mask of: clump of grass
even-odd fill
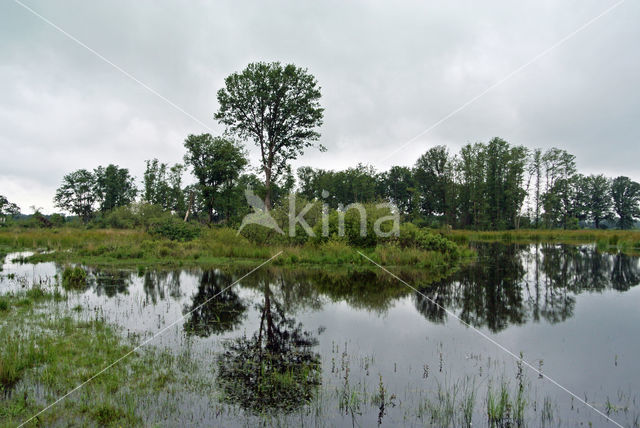
[[[0,297],[0,312],[5,312],[9,310],[10,306],[8,301],[6,298]]]
[[[79,266],[73,267],[68,267],[63,271],[62,278],[62,284],[65,289],[85,289],[87,282],[87,273],[83,268]]]
[[[0,426],[17,426],[43,408],[42,400],[50,402],[81,383],[107,364],[130,352],[135,343],[126,343],[116,330],[104,322],[95,320],[78,320],[72,317],[42,311],[32,303],[4,319],[0,335],[0,390],[5,392],[0,409]],[[164,388],[175,388],[179,381],[166,373],[175,373],[176,359],[166,352],[160,352],[148,348],[142,353],[134,353],[108,371],[93,379],[90,386],[76,392],[73,400],[66,400],[63,405],[53,407],[38,417],[37,425],[48,426],[68,425],[72,423],[82,426],[140,426],[147,425],[136,412],[136,403],[140,400],[159,400],[159,392]],[[24,294],[12,294],[1,297],[10,306],[19,306]],[[44,396],[35,400],[28,394],[36,386]],[[134,403],[130,397],[136,397]]]

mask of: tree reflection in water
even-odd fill
[[[547,244],[523,245],[508,245],[496,243],[477,245],[479,262],[464,267],[449,278],[421,288],[414,296],[416,309],[432,322],[444,323],[447,318],[446,308],[471,325],[478,327],[486,327],[493,332],[501,331],[513,324],[522,324],[530,320],[537,322],[543,319],[551,323],[561,322],[573,316],[577,294],[584,292],[601,292],[608,289],[624,291],[640,283],[640,266],[638,258],[620,254],[599,253],[594,247]]]
[[[91,275],[92,273],[90,284],[95,291],[97,295],[105,295],[109,297],[113,297],[118,294],[126,294],[131,281],[131,273],[127,271],[112,269],[89,268],[88,270]]]
[[[319,341],[311,333],[303,330],[302,325],[286,315],[282,305],[275,299],[268,280],[262,283],[263,303],[255,305],[260,314],[259,329],[250,337],[245,336],[227,341],[222,345],[224,349],[218,357],[218,372],[217,381],[222,392],[224,399],[249,411],[259,413],[274,410],[281,412],[292,411],[302,406],[310,401],[321,382],[320,371],[320,355],[313,350]]]
[[[228,287],[232,284],[232,277],[215,270],[209,270],[202,273],[199,286],[190,306],[184,308],[183,312],[189,315],[184,327],[187,334],[202,337],[207,337],[213,334],[217,335],[232,331],[241,325],[245,318],[247,306],[232,287]]]

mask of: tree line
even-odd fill
[[[631,228],[640,217],[640,184],[622,176],[611,179],[601,175],[584,175],[577,172],[574,155],[558,148],[529,150],[525,147],[512,145],[498,137],[486,143],[467,144],[453,156],[445,146],[438,146],[428,149],[411,167],[396,166],[378,174],[372,167],[361,165],[342,171],[335,171],[303,167],[298,170],[298,192],[310,199],[323,197],[333,207],[344,206],[349,203],[387,200],[394,203],[407,220],[420,224],[438,227],[443,225],[478,230],[497,230],[522,228],[576,228],[582,226],[604,227],[607,223],[626,229]]]
[[[407,222],[436,227],[444,225],[480,230],[497,230],[521,228],[552,228],[603,227],[608,224],[630,229],[640,216],[640,184],[622,176],[611,179],[601,175],[584,175],[576,172],[575,156],[554,147],[546,151],[511,145],[498,137],[486,143],[467,144],[454,156],[443,146],[436,146],[426,151],[412,167],[396,166],[379,173],[372,166],[360,165],[340,171],[300,167],[295,178],[289,166],[271,184],[272,204],[279,205],[287,202],[282,199],[291,192],[308,200],[321,200],[335,210],[355,202],[363,203],[389,201],[396,205]],[[116,207],[130,204],[138,194],[141,202],[157,205],[183,218],[188,217],[205,222],[235,224],[249,211],[243,192],[248,186],[264,198],[267,194],[265,181],[248,169],[249,164],[242,145],[230,139],[202,134],[188,136],[185,142],[184,164],[169,165],[155,159],[146,161],[141,190],[136,189],[134,180],[126,169],[113,165],[98,168],[92,172],[79,170],[66,175],[54,198],[58,206],[87,220],[97,213],[104,213]],[[183,174],[189,168],[197,182],[193,185],[182,186]]]
[[[577,172],[574,155],[557,148],[542,150],[513,145],[498,137],[486,143],[467,144],[456,154],[451,154],[445,146],[430,147],[412,166],[395,166],[383,172],[362,164],[340,171],[301,167],[293,174],[290,163],[311,147],[326,150],[317,142],[324,111],[319,102],[321,95],[316,78],[304,69],[288,63],[250,63],[242,72],[230,74],[217,94],[219,108],[213,117],[226,128],[224,136],[190,135],[184,141],[184,164],[169,165],[156,159],[147,160],[141,188],[137,188],[135,181],[127,169],[114,165],[89,170],[80,169],[65,175],[54,197],[55,205],[87,222],[119,207],[128,206],[135,201],[156,206],[185,220],[197,220],[202,222],[236,224],[249,210],[243,192],[249,187],[263,199],[267,210],[282,203],[284,196],[293,191],[306,200],[321,200],[336,210],[357,202],[363,203],[389,201],[395,204],[405,220],[424,226],[494,230],[523,228],[575,228],[583,226],[631,228],[640,217],[640,185],[627,177],[608,178],[603,175],[584,175]],[[250,140],[259,148],[260,164],[253,171],[249,165],[244,144]],[[6,217],[13,207],[0,198],[0,215]],[[182,179],[187,170],[195,177],[195,184],[184,186]]]

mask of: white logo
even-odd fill
[[[245,190],[245,197],[254,212],[247,214],[243,219],[237,235],[248,225],[256,224],[277,231],[280,235],[285,235],[285,233],[268,211],[263,200],[255,194],[250,186]],[[378,203],[376,209],[387,209],[390,215],[377,218],[373,226],[373,232],[379,237],[399,236],[399,211],[393,203]],[[299,224],[308,236],[315,236],[314,231],[306,221],[304,217],[314,205],[309,203],[297,213],[296,206],[296,194],[289,194],[289,211],[288,215],[289,225],[289,236],[294,237],[298,229],[295,227]],[[353,203],[346,206],[339,204],[337,211],[338,217],[337,234],[341,237],[345,236],[345,216],[348,211],[354,209],[359,213],[360,223],[360,236],[367,236],[367,212],[363,204]],[[329,237],[329,224],[328,205],[323,203],[322,210],[322,236]],[[393,225],[390,230],[382,231],[382,224],[390,221]],[[321,198],[325,199],[329,196],[329,192],[323,189]]]
[[[260,225],[270,229],[276,230],[280,234],[284,235],[284,231],[279,226],[275,220],[266,209],[265,203],[261,198],[254,194],[252,189],[249,185],[245,191],[245,196],[248,204],[253,208],[254,212],[246,215],[243,219],[240,227],[237,233],[238,236],[245,226],[252,224]]]

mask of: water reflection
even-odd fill
[[[185,307],[183,312],[189,315],[184,327],[187,334],[202,337],[207,337],[213,334],[220,334],[234,330],[241,325],[246,316],[247,305],[238,295],[231,285],[233,281],[232,277],[217,270],[209,270],[202,273],[201,279],[196,293],[193,297],[191,304]]]
[[[555,324],[573,317],[577,295],[584,292],[602,292],[608,290],[626,291],[640,282],[640,266],[638,257],[598,252],[594,247],[545,244],[523,245],[494,244],[477,244],[478,262],[464,266],[454,273],[443,278],[430,272],[417,270],[398,272],[409,283],[419,288],[419,294],[379,269],[311,270],[284,270],[272,267],[262,269],[243,279],[238,285],[225,289],[245,272],[231,273],[219,270],[144,271],[139,279],[130,271],[92,269],[89,283],[95,294],[111,297],[127,292],[133,281],[139,281],[144,291],[146,305],[169,299],[182,301],[182,314],[188,314],[185,329],[187,334],[203,337],[228,333],[239,329],[245,321],[249,303],[241,298],[242,290],[254,290],[264,295],[265,284],[269,284],[269,300],[275,300],[285,313],[292,315],[302,312],[319,311],[329,302],[345,302],[352,308],[385,314],[400,299],[412,296],[416,309],[431,323],[445,323],[447,319],[445,308],[454,312],[464,321],[476,327],[485,327],[493,332],[500,332],[509,326],[544,321]],[[195,277],[196,292],[188,292],[192,297],[182,296],[181,275],[192,285]]]
[[[217,359],[218,375],[216,379],[226,401],[235,404],[248,411],[258,413],[274,410],[288,412],[299,408],[310,401],[321,383],[320,356],[314,349],[318,342],[317,338],[310,332],[303,330],[302,325],[286,313],[283,306],[274,295],[269,281],[264,281],[262,285],[263,301],[255,305],[260,317],[258,330],[250,337],[245,336],[225,341],[222,351]]]
[[[496,243],[477,246],[479,262],[464,267],[451,277],[420,289],[414,298],[417,310],[430,322],[443,323],[447,320],[447,313],[443,307],[453,311],[464,321],[476,327],[485,327],[494,332],[502,331],[510,325],[519,325],[531,320],[536,322],[543,319],[551,323],[561,322],[573,316],[577,294],[584,292],[600,292],[610,289],[625,291],[640,283],[640,266],[637,258],[621,254],[598,253],[593,247],[543,244],[531,245],[508,245]]]
[[[108,297],[112,297],[118,294],[126,294],[131,281],[131,273],[127,271],[111,269],[90,269],[89,284],[94,290],[97,295],[105,295]]]

